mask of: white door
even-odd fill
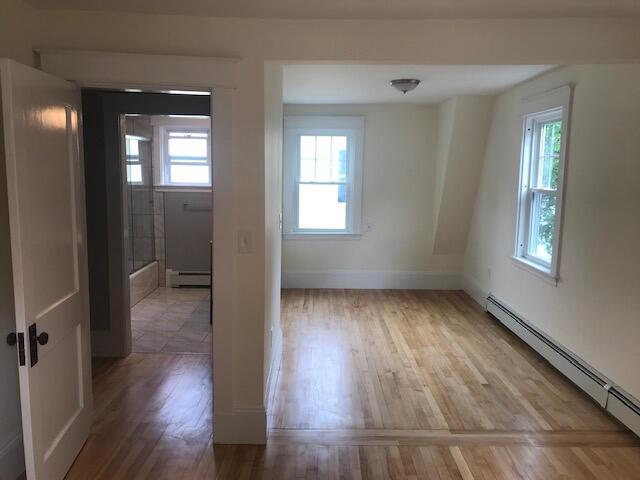
[[[88,290],[83,176],[80,137],[80,97],[78,87],[42,72],[8,60],[0,60],[0,79],[3,128],[15,302],[16,332],[23,335],[24,355],[19,355],[19,374],[26,470],[28,480],[62,479],[89,435],[92,413]]]

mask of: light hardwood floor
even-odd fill
[[[242,479],[336,478],[345,479],[541,479],[640,479],[640,441],[607,415],[513,335],[488,316],[462,292],[291,290],[283,292],[284,352],[282,366],[269,417],[269,441],[267,446],[213,446],[211,422],[211,373],[209,357],[193,355],[135,354],[126,359],[97,361],[94,367],[96,419],[91,436],[67,478],[73,479]]]

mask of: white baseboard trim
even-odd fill
[[[462,278],[462,289],[473,299],[481,306],[486,310],[487,300],[490,292],[485,291],[477,281],[473,278],[465,274]]]
[[[282,288],[315,288],[338,289],[406,289],[442,290],[452,290],[461,289],[462,283],[462,276],[457,273],[410,271],[380,271],[358,270],[329,270],[327,271],[301,271],[283,272],[282,283]]]
[[[214,430],[213,440],[215,444],[239,444],[262,445],[266,444],[267,434],[266,410],[260,406],[254,408],[236,408],[230,413],[226,413],[214,414],[213,422]]]
[[[25,470],[24,451],[23,444],[22,433],[18,432],[5,445],[0,448],[0,479],[8,479],[12,480],[18,478]]]

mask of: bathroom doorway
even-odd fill
[[[120,123],[124,139],[124,155],[122,159],[127,182],[123,207],[126,213],[125,246],[129,272],[132,352],[195,353],[211,353],[211,325],[210,292],[212,212],[211,189],[210,120],[205,116],[125,114]]]

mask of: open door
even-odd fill
[[[5,161],[6,167],[16,322],[15,342],[19,358],[19,374],[26,470],[28,480],[63,479],[88,436],[91,424],[92,408],[88,290],[83,176],[79,130],[80,112],[80,93],[74,85],[42,72],[8,60],[0,60],[0,79]]]

